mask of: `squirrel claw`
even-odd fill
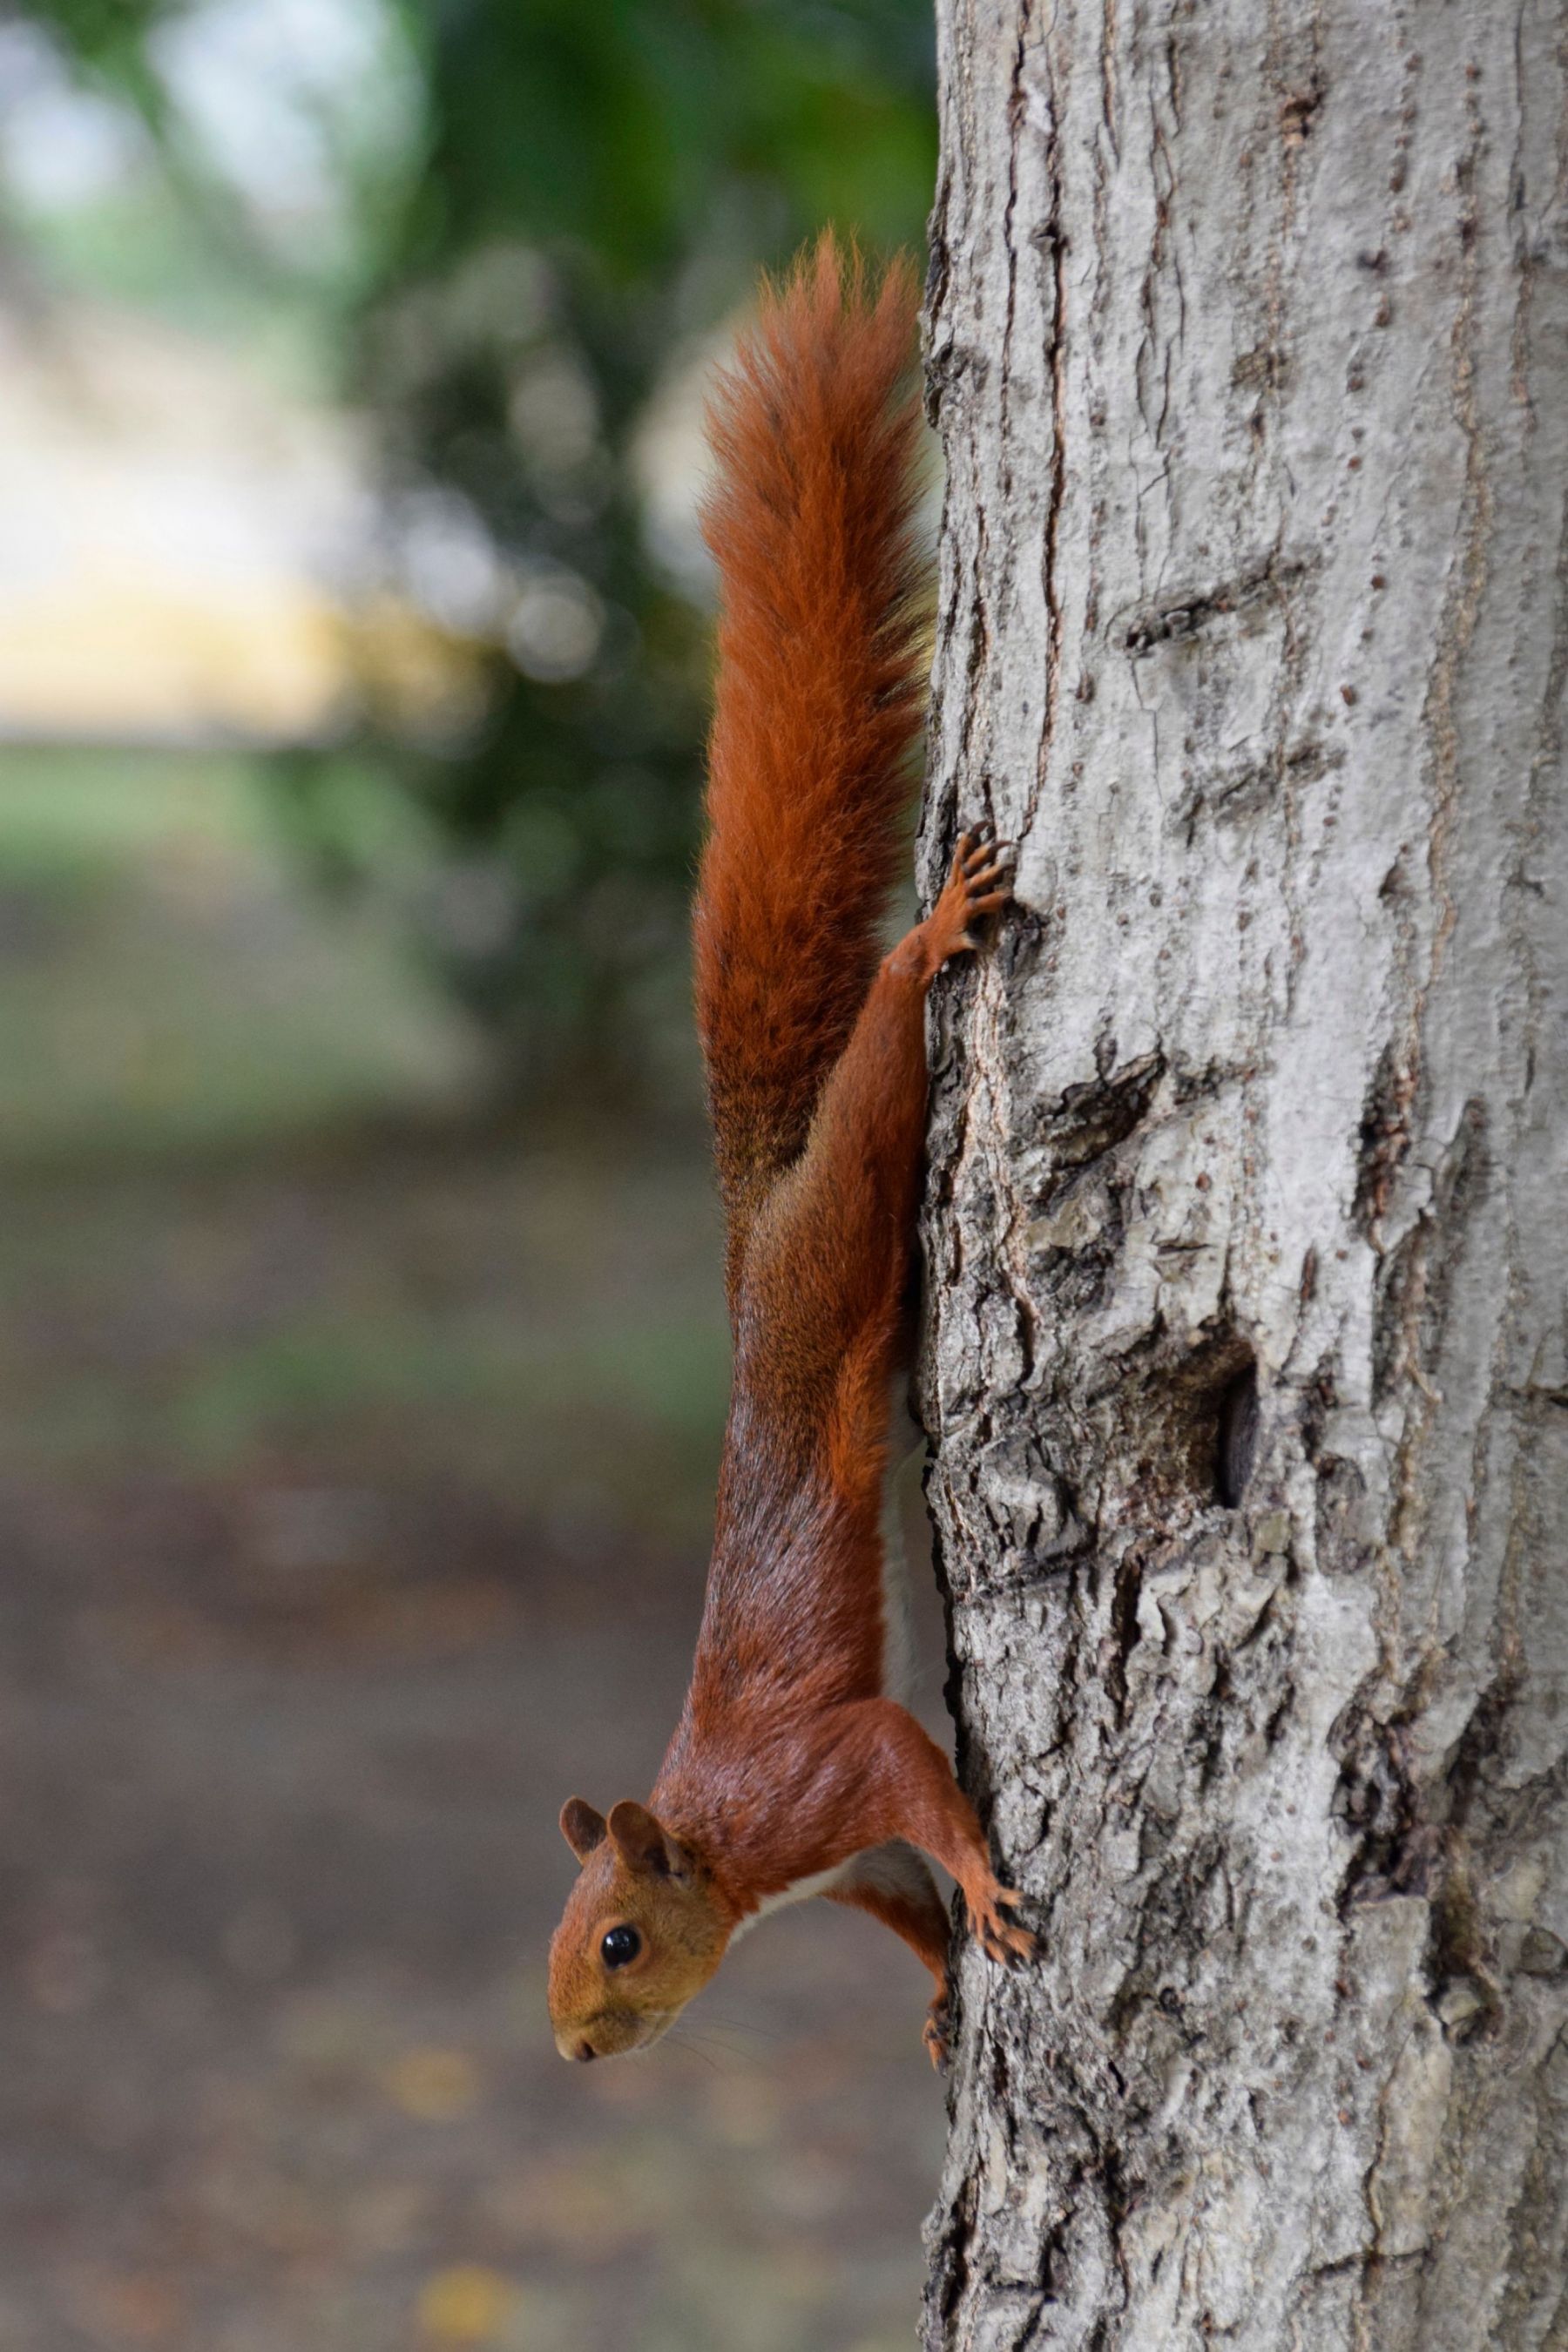
[[[922,2029],[922,2042],[934,2070],[944,2076],[950,2065],[952,2013],[950,1991],[945,1988],[931,2003]]]
[[[1016,1969],[1042,1957],[1044,1949],[1043,1938],[1021,1922],[1015,1895],[994,1885],[973,1916],[976,1937],[987,1957],[997,1963]]]
[[[959,837],[946,883],[923,929],[934,967],[958,952],[975,950],[980,944],[972,927],[976,920],[999,911],[1011,898],[1011,854],[987,835],[967,831]]]

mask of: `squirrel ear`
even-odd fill
[[[581,1798],[573,1797],[563,1805],[560,1817],[560,1826],[564,1839],[581,1864],[603,1843],[606,1833],[606,1823],[604,1816]]]
[[[631,1869],[664,1877],[681,1877],[687,1874],[690,1859],[685,1848],[667,1832],[653,1813],[634,1800],[618,1802],[608,1816],[608,1832],[625,1864]]]

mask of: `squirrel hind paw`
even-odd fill
[[[924,928],[936,965],[960,951],[973,951],[980,944],[971,926],[1005,908],[1012,898],[1013,868],[1010,855],[994,843],[965,834],[960,837],[946,883]]]

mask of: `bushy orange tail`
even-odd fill
[[[697,1003],[721,1189],[730,1221],[731,1288],[753,1209],[778,1171],[799,1154],[824,1076],[841,1053],[879,961],[880,919],[901,857],[910,749],[921,725],[920,568],[912,531],[919,422],[910,375],[917,295],[910,263],[895,263],[876,286],[828,234],[780,286],[766,288],[760,318],[710,404],[708,430],[721,469],[703,522],[721,575],[718,691],[710,746],[707,841],[695,920]]]

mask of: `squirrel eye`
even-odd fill
[[[609,1929],[601,1940],[601,1955],[606,1967],[613,1969],[625,1966],[637,1957],[642,1947],[642,1938],[636,1928],[627,1925],[618,1925]]]

